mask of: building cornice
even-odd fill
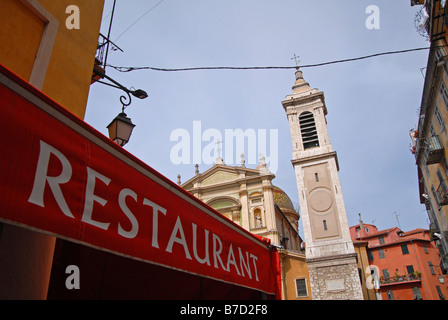
[[[303,164],[309,162],[331,158],[335,158],[338,172],[339,170],[339,165],[338,161],[337,152],[335,151],[331,152],[329,152],[327,153],[314,155],[298,159],[294,159],[290,162],[294,165],[292,166]]]
[[[396,245],[400,245],[406,243],[410,243],[419,241],[428,243],[432,241],[428,239],[416,238],[412,238],[414,239],[400,239],[393,242],[385,243],[384,244],[370,245],[369,243],[368,248],[369,250],[381,248],[394,246]]]
[[[351,253],[349,254],[345,254],[329,256],[314,258],[306,259],[306,262],[309,263],[329,263],[336,260],[351,259],[357,259],[357,254],[355,253]]]

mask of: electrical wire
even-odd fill
[[[157,3],[157,4],[152,7],[147,11],[139,18],[135,21],[126,29],[115,39],[115,42],[128,31],[139,21],[160,4],[165,0],[162,0]]]
[[[121,72],[128,72],[140,70],[146,70],[163,71],[170,72],[185,71],[208,70],[258,70],[281,69],[308,68],[348,62],[362,60],[375,57],[386,55],[398,54],[403,53],[426,50],[430,49],[430,47],[420,47],[422,48],[417,48],[395,51],[391,51],[373,54],[359,57],[332,61],[314,64],[291,66],[258,66],[238,67],[226,66],[204,67],[173,68],[162,68],[146,66],[140,67],[127,67],[108,65],[107,66],[115,69]]]

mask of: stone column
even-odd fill
[[[250,218],[250,214],[248,206],[248,193],[246,189],[246,185],[245,184],[241,186],[239,193],[240,200],[241,206],[241,225],[244,229],[249,230],[250,230],[250,224],[249,220]]]

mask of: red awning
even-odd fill
[[[2,201],[1,221],[22,226],[105,251],[152,264],[272,294],[278,293],[278,271],[269,244],[230,221],[91,127],[39,91],[0,65],[0,106],[1,110],[0,127],[2,131],[2,156],[0,160],[0,185]]]

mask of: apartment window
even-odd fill
[[[430,172],[426,163],[427,163],[428,155],[429,157],[428,152],[425,151],[423,156],[424,160],[424,163],[423,161],[422,165],[424,169],[428,180],[429,180],[431,176]]]
[[[390,277],[388,270],[389,269],[383,269],[382,272],[383,276],[385,279],[389,279]]]
[[[434,126],[433,122],[430,127],[430,132],[431,136],[436,136],[436,134],[437,136]]]
[[[303,297],[307,297],[308,295],[306,281],[306,279],[297,279],[295,280],[296,286],[296,293],[298,298]]]
[[[440,88],[440,93],[443,99],[444,104],[448,112],[448,91],[446,86],[445,83],[442,82],[442,84]]]
[[[440,299],[442,300],[446,300],[446,299],[443,294],[440,288],[440,286],[436,286],[436,289],[438,293]]]
[[[443,132],[445,131],[445,122],[443,118],[438,105],[436,105],[435,110],[435,116],[439,125],[440,131]]]
[[[423,248],[425,253],[428,254],[429,253],[428,250],[426,243],[423,243]]]
[[[412,288],[413,294],[413,299],[416,300],[421,300],[423,299],[421,294],[420,289],[419,287],[414,287]]]
[[[379,255],[380,260],[381,258],[385,258],[385,253],[383,249],[379,249],[378,251]]]
[[[434,267],[431,261],[428,261],[428,264],[432,275],[435,275],[436,274],[434,270]]]
[[[386,291],[388,300],[394,300],[393,292],[392,290],[388,290]]]
[[[414,270],[413,265],[410,265],[406,266],[407,273],[409,274],[413,274],[414,272]]]
[[[444,157],[441,162],[446,176],[448,176],[448,163],[445,157]]]
[[[438,48],[435,52],[436,57],[438,61],[442,61],[442,60],[445,55],[445,54],[442,48]],[[447,67],[445,63],[443,63],[443,65],[444,75],[448,73]],[[443,75],[442,78],[444,77]]]
[[[435,189],[434,185],[431,185],[431,191],[432,193],[438,208],[440,207],[440,206],[437,193]]]
[[[306,149],[314,147],[319,147],[319,143],[318,138],[316,126],[313,114],[307,111],[302,113],[299,117],[299,121],[301,132],[304,149]]]
[[[378,240],[379,238],[379,242],[380,244],[384,244],[385,243],[384,236],[379,236]]]
[[[440,184],[444,183],[444,179],[445,180],[442,173],[441,173],[440,169],[437,169],[437,176],[439,181],[439,185]]]
[[[368,260],[374,260],[374,257],[373,252],[369,251],[367,252],[368,258]]]
[[[409,250],[408,249],[407,244],[403,244],[402,246],[401,244],[401,248],[403,255],[409,254]]]

